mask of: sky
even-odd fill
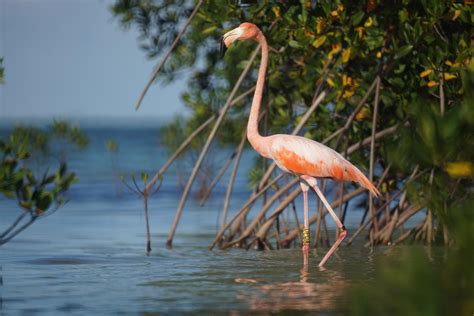
[[[13,121],[60,118],[87,119],[166,120],[184,111],[184,106],[180,98],[180,92],[184,89],[185,78],[169,86],[152,85],[138,112],[134,110],[134,104],[159,60],[148,60],[144,51],[140,50],[137,39],[139,34],[134,29],[124,30],[113,17],[108,8],[113,0],[0,0],[0,57],[4,57],[5,84],[0,86],[0,118]]]

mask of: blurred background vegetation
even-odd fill
[[[67,163],[68,157],[75,150],[83,150],[88,144],[88,138],[79,128],[64,121],[55,121],[44,128],[25,126],[18,126],[14,128],[6,135],[0,139],[0,150],[1,154],[0,169],[0,193],[5,197],[16,200],[18,207],[19,214],[13,221],[0,235],[0,246],[6,243],[27,228],[37,220],[53,213],[67,202],[67,193],[73,183],[78,180],[76,173],[68,171]]]
[[[473,210],[474,200],[472,196],[468,198],[453,204],[447,217],[448,224],[456,244],[455,248],[448,248],[444,250],[418,247],[403,247],[394,249],[387,254],[385,258],[377,262],[374,279],[361,279],[353,283],[347,292],[348,310],[355,315],[471,315],[474,311],[474,256],[472,251],[474,244],[474,240],[472,232],[474,228],[474,215]]]

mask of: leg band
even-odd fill
[[[303,245],[309,245],[310,243],[310,230],[308,228],[304,228],[306,229],[303,229],[302,236],[302,241]]]

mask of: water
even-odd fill
[[[343,303],[342,292],[354,276],[351,267],[355,260],[367,260],[367,253],[355,248],[342,249],[323,272],[316,267],[321,255],[311,254],[310,263],[306,270],[303,266],[301,252],[297,249],[262,252],[238,250],[220,251],[207,251],[207,245],[214,235],[199,232],[178,234],[173,251],[164,249],[165,234],[152,235],[155,246],[151,256],[144,256],[144,243],[143,224],[135,213],[121,210],[110,214],[93,214],[89,211],[60,212],[39,223],[2,249],[2,311],[6,314],[17,312],[96,314],[137,314],[145,312],[238,311],[279,311],[291,309],[302,310],[337,311],[338,305]],[[369,273],[371,263],[365,272]]]
[[[150,213],[153,251],[149,257],[145,256],[145,227],[141,200],[116,181],[111,157],[105,150],[105,140],[115,138],[121,147],[115,159],[116,168],[123,172],[157,170],[166,159],[168,153],[158,144],[156,129],[145,127],[120,127],[85,128],[92,143],[86,151],[71,154],[70,168],[78,173],[80,180],[72,189],[69,196],[70,202],[54,214],[38,221],[9,243],[0,248],[0,314],[78,314],[137,314],[152,313],[167,314],[199,312],[206,313],[246,313],[250,311],[280,312],[285,311],[321,312],[328,315],[343,313],[345,300],[344,291],[356,279],[372,277],[376,255],[358,244],[350,248],[342,247],[328,263],[325,270],[320,270],[317,265],[326,249],[310,254],[308,266],[304,266],[301,252],[297,249],[261,252],[233,249],[225,251],[206,249],[216,234],[218,213],[222,208],[226,177],[216,189],[216,193],[203,208],[193,199],[188,200],[171,251],[163,247],[180,197],[181,189],[176,176],[176,167],[170,170],[161,189],[150,201]],[[253,154],[249,151],[245,153],[231,206],[234,211],[243,203],[249,194],[245,172],[250,166]],[[2,197],[0,201],[0,231],[14,220],[18,212],[14,204]],[[213,151],[214,161],[222,163],[229,151]],[[348,217],[353,227],[360,216],[357,210],[351,210],[358,216]]]

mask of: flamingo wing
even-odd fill
[[[358,183],[376,196],[380,194],[378,190],[362,172],[338,153],[332,149],[315,141],[303,137],[279,134],[268,137],[271,139],[270,152],[271,157],[282,170],[299,175],[307,175],[318,178],[331,178],[337,180],[350,181]]]

